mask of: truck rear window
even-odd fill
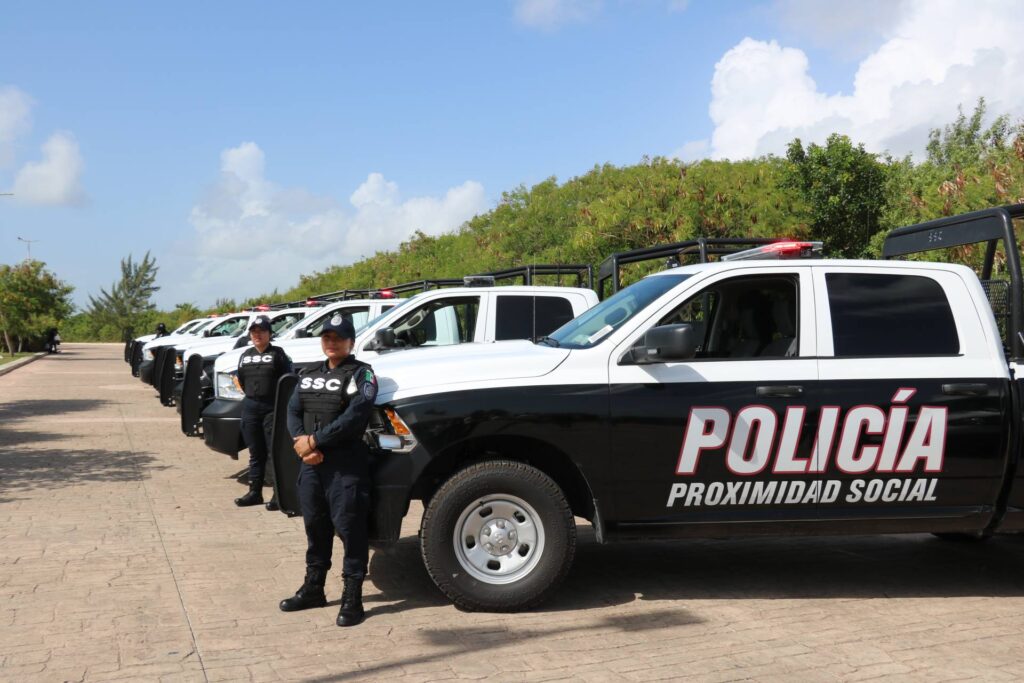
[[[841,273],[827,273],[826,277],[833,334],[834,353],[835,357],[957,355],[960,349],[955,323],[947,297],[939,283],[929,277],[904,275]]]
[[[564,297],[545,296],[500,295],[497,298],[497,308],[495,324],[495,337],[496,341],[526,339],[536,339],[547,335],[573,319],[572,304]]]

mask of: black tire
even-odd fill
[[[574,557],[576,541],[576,528],[573,514],[561,489],[550,477],[534,467],[516,461],[496,460],[472,465],[454,474],[433,496],[425,508],[420,530],[421,552],[426,569],[439,589],[460,608],[469,611],[513,612],[530,609],[549,597],[568,573]],[[525,575],[511,583],[497,585],[474,577],[459,561],[453,538],[460,516],[480,501],[500,495],[515,496],[532,507],[543,533],[543,544],[532,568]]]
[[[964,543],[978,543],[989,540],[990,535],[978,533],[950,532],[936,532],[931,535],[942,540],[946,541]]]

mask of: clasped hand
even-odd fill
[[[315,439],[310,435],[303,435],[294,438],[293,446],[295,451],[304,463],[311,465],[317,465],[323,462],[324,457],[322,452],[317,450]]]

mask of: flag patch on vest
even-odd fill
[[[365,399],[372,402],[376,397],[377,393],[377,382],[374,374],[371,370],[367,369],[364,372],[363,383],[361,391]]]

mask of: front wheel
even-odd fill
[[[459,607],[473,611],[513,612],[531,608],[547,598],[567,574],[574,558],[576,535],[574,517],[562,491],[552,479],[538,469],[519,462],[500,460],[480,463],[459,471],[434,494],[425,510],[421,526],[421,551],[426,568],[437,586]]]

